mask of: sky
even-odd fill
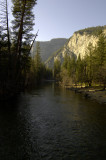
[[[76,31],[89,27],[101,26],[106,25],[106,0],[37,0],[37,4],[34,8],[35,22],[33,33],[36,34],[36,33],[39,28],[39,31],[38,36],[36,40],[39,41],[48,41],[54,38],[70,38],[73,34]],[[9,3],[9,10],[11,7],[11,3]],[[11,13],[9,19],[11,20]],[[8,0],[10,1],[12,0]]]

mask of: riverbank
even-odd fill
[[[70,87],[72,88],[65,87],[68,89],[75,91],[75,93],[78,93],[83,95],[84,97],[89,98],[93,100],[95,100],[100,103],[105,103],[106,105],[106,88],[105,90],[101,90],[103,89],[99,87],[82,87],[84,88],[79,87],[75,88],[77,87]]]

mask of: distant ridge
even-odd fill
[[[59,49],[66,43],[67,39],[65,38],[54,38],[56,39],[52,39],[49,41],[38,41],[40,43],[40,51],[41,53],[40,52],[42,60],[44,63],[53,53]],[[33,46],[32,48],[31,55],[33,57],[35,55],[36,47],[36,41]]]
[[[82,35],[85,33],[89,35],[91,35],[98,36],[101,30],[105,30],[106,29],[106,25],[102,26],[90,27],[76,31],[75,33],[78,33]]]

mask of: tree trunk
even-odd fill
[[[9,27],[8,14],[8,13],[7,0],[6,1],[6,14],[7,26],[7,31],[8,43],[8,49],[9,55],[11,51],[10,50],[10,38]]]
[[[17,55],[19,55],[20,57],[21,53],[22,40],[23,28],[23,23],[25,11],[26,4],[26,0],[23,0],[23,8],[21,20],[20,25],[18,36],[17,45],[17,50],[16,51]]]

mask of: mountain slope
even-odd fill
[[[42,60],[42,61],[46,61],[52,54],[54,52],[61,48],[65,43],[67,40],[68,39],[62,38],[55,38],[57,39],[53,39],[50,41],[39,41],[40,45],[40,52]],[[35,42],[32,48],[31,54],[32,58],[35,54],[36,50],[36,43],[38,42]]]

